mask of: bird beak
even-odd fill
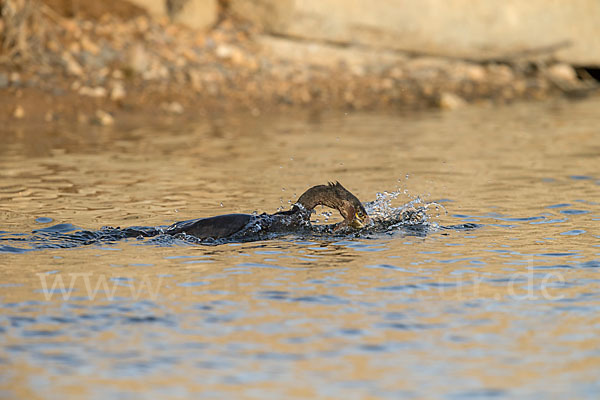
[[[352,220],[349,224],[352,228],[359,229],[363,228],[369,222],[369,218],[370,217],[366,216],[363,218],[359,217],[356,213],[353,219]]]

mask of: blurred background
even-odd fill
[[[564,95],[580,98],[596,91],[600,62],[600,3],[594,0],[554,1],[501,1],[383,0],[375,3],[365,0],[125,0],[103,1],[63,0],[0,0],[0,88],[3,92],[0,116],[4,119],[71,120],[112,125],[116,116],[149,109],[165,114],[183,114],[193,106],[194,113],[208,113],[220,110],[244,109],[255,113],[269,109],[294,106],[317,109],[361,109],[442,107],[450,110],[471,102],[503,103],[511,100]]]

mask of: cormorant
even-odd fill
[[[250,214],[230,214],[179,222],[168,227],[163,233],[171,235],[182,233],[196,237],[202,240],[207,239],[242,238],[247,235],[255,235],[261,233],[285,232],[295,228],[310,227],[310,214],[317,205],[323,205],[338,210],[344,221],[336,225],[334,229],[340,229],[344,227],[362,228],[368,221],[368,215],[358,198],[342,186],[339,182],[313,186],[303,193],[290,210],[269,214],[254,215]]]

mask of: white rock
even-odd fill
[[[114,124],[114,119],[111,114],[108,113],[100,109],[98,110],[97,110],[95,114],[96,120],[100,125],[105,126],[109,126]]]
[[[181,114],[184,112],[184,108],[180,103],[176,102],[172,102],[168,103],[164,103],[162,104],[162,108],[166,111],[170,113],[177,114]]]
[[[484,67],[480,65],[469,65],[465,67],[466,76],[471,80],[477,82],[482,82],[486,80],[487,76],[486,71]]]
[[[567,64],[561,63],[557,63],[559,64],[555,64],[548,68],[546,72],[551,79],[555,79],[563,81],[570,81],[572,82],[577,80],[577,74],[573,67]]]
[[[552,58],[575,65],[600,66],[600,2],[596,0],[526,0],[490,0],[484,1],[462,0],[380,0],[227,0],[228,11],[237,17],[249,20],[280,37],[297,38],[305,42],[334,43],[348,45],[357,44],[363,47],[392,49],[403,52],[487,61],[509,59],[534,60],[540,57]]]
[[[17,72],[12,72],[10,75],[10,80],[13,85],[15,84],[19,84],[21,79],[20,74]]]
[[[25,114],[25,110],[24,109],[21,105],[17,105],[13,113],[13,115],[16,119],[20,119],[24,118]]]
[[[127,54],[127,61],[128,67],[135,72],[141,74],[145,73],[148,69],[150,65],[150,60],[148,54],[142,45],[137,44],[130,48]]]
[[[80,40],[80,42],[82,49],[94,55],[98,55],[100,51],[100,47],[93,42],[88,36],[84,35]]]
[[[75,59],[69,52],[63,52],[62,59],[67,71],[70,75],[76,76],[80,76],[83,75],[83,69],[80,65]]]
[[[88,86],[84,86],[79,89],[78,93],[83,96],[87,96],[97,98],[102,98],[107,96],[107,92],[106,88],[98,86],[93,88]]]
[[[123,84],[120,82],[116,82],[113,87],[111,91],[110,96],[111,100],[116,101],[122,100],[126,95],[126,93]]]
[[[216,48],[215,52],[216,56],[222,59],[228,59],[232,57],[233,51],[232,47],[228,45],[222,44],[221,44]]]
[[[440,95],[439,104],[439,108],[446,110],[452,110],[457,109],[463,107],[467,104],[465,100],[459,96],[455,94],[448,92],[444,92]]]

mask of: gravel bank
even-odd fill
[[[0,120],[45,122],[64,121],[109,125],[129,114],[191,115],[242,110],[254,113],[291,108],[359,110],[436,107],[452,109],[479,102],[503,103],[519,99],[537,99],[564,94],[576,97],[595,92],[596,81],[586,79],[569,65],[542,61],[535,63],[514,59],[483,64],[464,60],[428,57],[396,53],[367,58],[368,49],[342,47],[320,43],[293,43],[280,38],[269,38],[248,23],[230,18],[224,11],[218,24],[207,32],[198,32],[152,17],[123,1],[116,1],[109,9],[96,2],[94,7],[74,13],[61,0],[0,0],[2,14],[0,29]],[[283,46],[287,50],[278,52],[272,50]]]

